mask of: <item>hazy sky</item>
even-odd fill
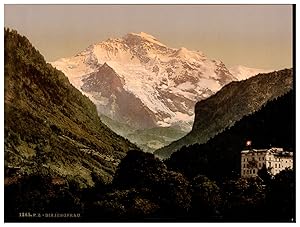
[[[292,66],[292,5],[286,5],[5,5],[5,26],[16,29],[20,33],[27,36],[32,43],[45,57],[47,61],[52,61],[62,57],[72,56],[90,45],[107,39],[111,37],[121,37],[130,32],[144,32],[149,33],[168,46],[178,48],[183,46],[189,49],[202,51],[211,58],[222,60],[227,66],[238,65],[267,69],[279,69]]]

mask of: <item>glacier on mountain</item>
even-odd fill
[[[195,51],[182,47],[178,49],[169,47],[159,41],[153,36],[143,32],[139,33],[130,33],[121,38],[111,38],[96,44],[91,45],[86,49],[72,57],[60,59],[50,64],[65,73],[73,85],[94,102],[100,115],[104,115],[123,124],[127,124],[139,129],[143,129],[159,127],[176,127],[185,132],[190,132],[194,118],[194,107],[197,102],[210,96],[232,81],[239,80],[253,75],[255,70],[240,67],[228,69],[222,61],[209,59],[201,51]]]

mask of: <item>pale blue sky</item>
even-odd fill
[[[278,69],[292,66],[292,5],[286,5],[5,5],[5,26],[16,29],[20,33],[27,36],[34,45],[45,57],[49,62],[62,57],[71,56],[91,45],[111,37],[121,37],[130,32],[145,32],[151,34],[168,46],[177,48],[183,46],[193,50],[200,50],[213,59],[219,59],[229,66],[241,64],[245,66],[268,69]]]

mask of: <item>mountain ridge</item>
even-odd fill
[[[130,33],[120,38],[111,39],[92,45],[74,57],[63,59],[50,63],[64,72],[69,78],[71,83],[81,91],[84,84],[82,78],[98,70],[99,66],[106,64],[112,68],[123,82],[122,84],[125,91],[132,94],[141,100],[141,108],[147,108],[153,113],[152,118],[157,126],[171,126],[176,123],[182,121],[185,127],[190,128],[193,117],[192,109],[196,100],[207,97],[216,91],[225,84],[235,79],[226,67],[222,61],[210,60],[200,52],[187,50],[186,48],[177,49],[168,47],[160,42],[154,37],[145,33],[138,34],[134,33]],[[91,94],[87,94],[96,105],[98,96]],[[107,116],[115,119],[111,114]],[[127,121],[125,116],[123,122]],[[107,98],[108,96],[101,96]]]
[[[255,112],[260,109],[270,101],[287,93],[293,87],[293,77],[291,69],[284,69],[286,70],[276,71],[271,73],[261,74],[246,80],[237,82],[233,82],[223,87],[219,92],[205,100],[198,102],[195,107],[195,120],[192,131],[180,140],[174,142],[167,146],[157,150],[154,153],[161,157],[166,158],[182,146],[196,143],[203,144],[221,132],[226,128],[231,127],[242,118]]]

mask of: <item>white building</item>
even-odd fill
[[[287,168],[293,169],[293,153],[285,151],[281,148],[272,148],[268,149],[253,149],[245,150],[241,151],[241,177],[253,177],[257,176],[258,171],[265,165],[269,172],[273,175],[275,175],[281,171]]]

